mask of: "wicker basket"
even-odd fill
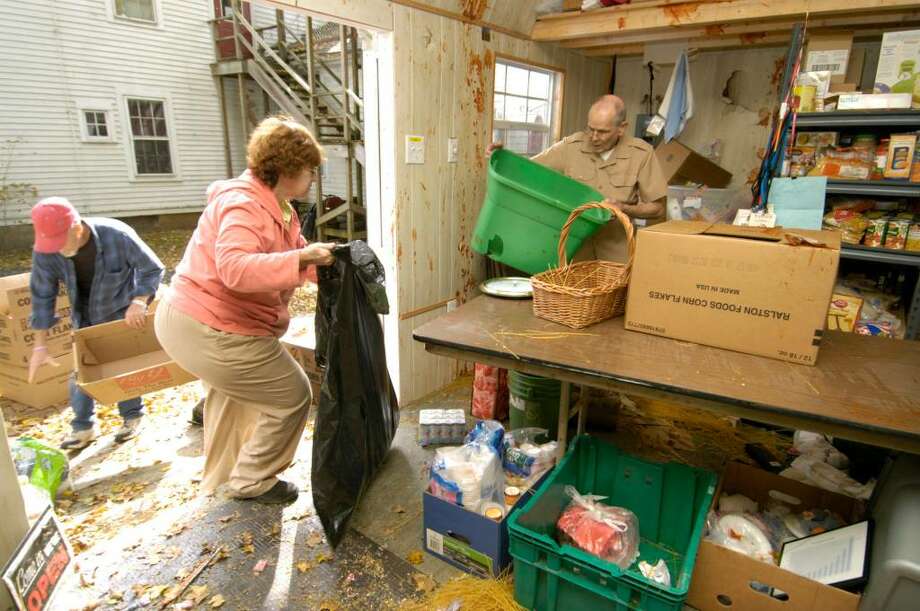
[[[612,205],[598,202],[585,204],[572,211],[561,232],[558,251],[559,267],[536,275],[532,277],[534,314],[538,317],[578,329],[623,314],[625,309],[629,276],[635,249],[632,224],[628,216]],[[623,226],[627,236],[628,260],[625,264],[598,260],[569,264],[566,259],[566,241],[572,224],[583,211],[600,207],[611,212]]]

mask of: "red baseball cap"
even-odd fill
[[[39,201],[30,211],[35,233],[34,250],[40,253],[58,253],[66,243],[69,231],[72,226],[80,222],[80,215],[70,202],[66,198],[58,197],[49,197]]]

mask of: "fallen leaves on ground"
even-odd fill
[[[224,605],[226,601],[223,596],[218,594],[212,597],[209,602],[209,606],[212,608],[219,608]]]
[[[260,575],[265,569],[268,565],[268,559],[260,559],[253,568],[253,574]]]
[[[322,544],[325,540],[323,534],[317,531],[312,531],[306,538],[306,543],[310,548],[316,547]]]
[[[414,573],[412,577],[417,591],[423,593],[431,591],[436,587],[436,584],[432,578],[425,574],[421,573]]]
[[[414,565],[418,565],[423,562],[424,556],[422,552],[418,550],[415,550],[410,553],[407,558],[408,562]]]

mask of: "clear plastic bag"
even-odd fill
[[[671,579],[670,572],[664,559],[659,559],[657,563],[653,565],[644,561],[640,561],[638,567],[643,576],[652,581],[666,587],[671,587]]]
[[[505,436],[505,432],[504,428],[500,422],[493,420],[478,420],[471,431],[467,434],[464,444],[471,444],[478,443],[487,445],[491,448],[500,456],[503,454],[503,441]]]
[[[625,570],[638,558],[640,537],[638,517],[626,508],[606,505],[599,502],[607,497],[595,495],[582,495],[572,486],[566,486],[565,491],[572,500],[557,522],[560,541],[571,544],[585,551],[617,565],[620,569]]]
[[[527,478],[550,470],[556,462],[556,451],[559,446],[555,441],[544,443],[539,443],[540,438],[546,439],[547,429],[529,428],[515,430],[505,434],[505,451],[502,465],[508,474],[518,477]]]
[[[484,443],[469,443],[462,446],[441,448],[437,450],[430,469],[429,482],[429,492],[439,498],[477,512],[484,503],[504,503],[504,478],[499,456],[492,447]]]

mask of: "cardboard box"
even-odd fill
[[[580,11],[582,6],[582,0],[563,0],[562,11]]]
[[[19,343],[8,343],[4,337],[0,336],[0,365],[4,365],[22,367],[27,367],[32,354],[33,349],[31,343],[27,344]],[[68,332],[67,334],[58,336],[47,340],[48,354],[53,357],[63,357],[71,354],[73,343],[72,335]]]
[[[794,362],[813,365],[816,360],[839,263],[840,237],[839,232],[738,226],[687,221],[670,221],[639,232],[629,289],[625,325],[627,329]]]
[[[713,162],[698,154],[688,147],[676,140],[671,140],[670,142],[660,145],[655,152],[668,184],[680,185],[688,183],[696,183],[716,188],[722,188],[727,186],[731,180],[732,174]]]
[[[831,71],[831,82],[845,82],[853,41],[853,32],[836,32],[829,34],[810,34],[805,53],[805,60],[802,72]]]
[[[499,522],[435,496],[426,491],[423,495],[423,545],[427,552],[462,570],[480,577],[499,576],[511,563],[507,522],[510,512]],[[532,496],[549,474],[551,469],[535,484],[522,494],[512,511],[522,507]]]
[[[860,90],[861,86],[866,56],[866,48],[851,49],[844,83],[853,84],[854,90]]]
[[[156,338],[152,313],[148,313],[144,329],[132,329],[122,320],[79,329],[74,332],[74,355],[77,384],[86,393],[101,403],[109,404],[141,396],[154,391],[178,386],[198,379],[184,370],[168,357]]]
[[[28,318],[18,318],[0,317],[0,364],[14,365],[22,367],[27,366],[32,353],[36,331],[30,328]],[[72,346],[72,323],[68,315],[69,308],[58,311],[59,323],[47,330],[46,344],[51,356],[61,356],[70,353]]]
[[[846,82],[840,83],[836,83],[832,82],[830,86],[829,92],[830,94],[841,93],[852,93],[858,91],[858,86],[854,83]],[[825,98],[825,110],[827,110],[826,104],[827,98]]]
[[[858,595],[803,577],[770,564],[759,561],[704,539],[701,541],[686,604],[701,611],[723,611],[727,608],[749,611],[857,611],[860,599]],[[739,463],[729,463],[724,471],[716,498],[715,507],[720,494],[743,494],[763,505],[778,496],[788,501],[799,500],[792,511],[820,508],[835,510],[852,523],[863,519],[864,505],[860,501],[829,492]],[[754,582],[772,587],[788,595],[788,600],[780,600],[750,587]]]
[[[913,107],[920,107],[920,96],[914,93],[916,80],[920,74],[920,30],[888,32],[883,34],[874,86],[874,92],[883,93],[907,94],[912,96]]]
[[[30,274],[29,272],[0,278],[0,314],[12,318],[28,318],[31,314],[31,293],[29,284]],[[63,284],[61,284],[55,310],[60,310],[71,307]]]
[[[39,409],[60,405],[69,401],[69,389],[73,365],[73,358],[58,358],[59,367],[44,366],[39,369],[33,384],[28,384],[28,369],[23,367],[0,366],[0,390],[3,396],[25,405]]]

